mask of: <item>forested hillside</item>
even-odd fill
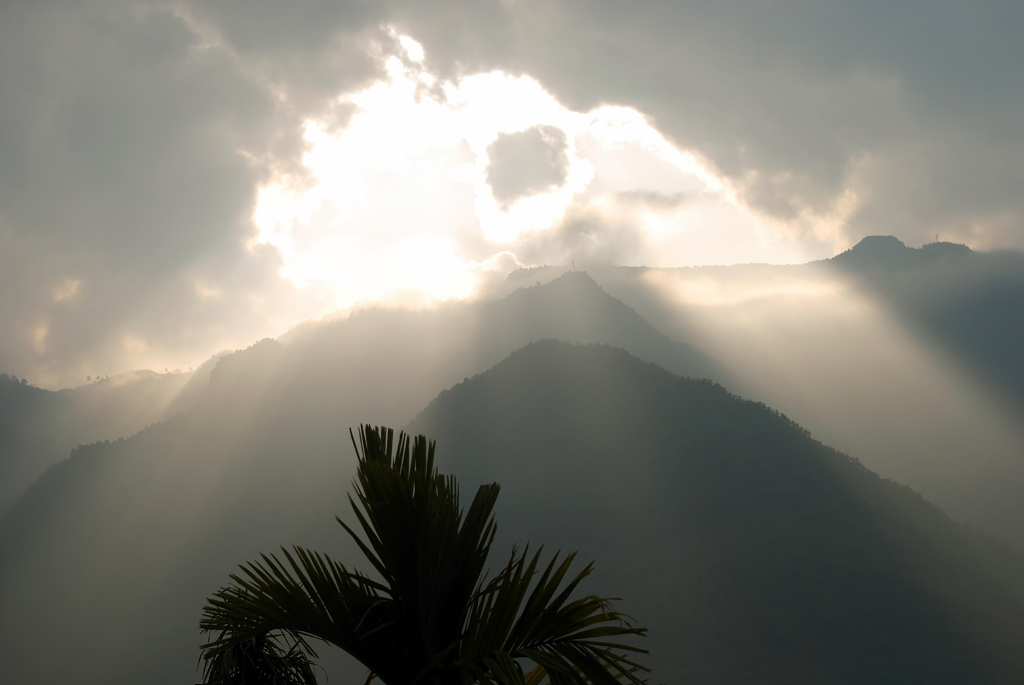
[[[499,481],[504,486],[498,514],[502,539],[574,549],[599,562],[594,591],[625,596],[623,607],[650,628],[655,682],[790,683],[851,682],[1016,683],[1022,674],[1024,568],[1016,551],[966,530],[909,489],[874,475],[856,461],[812,439],[804,429],[765,405],[741,399],[713,381],[681,377],[718,373],[711,358],[663,335],[584,275],[571,273],[553,282],[516,291],[502,300],[414,313],[375,309],[297,330],[281,341],[267,340],[216,361],[207,381],[193,381],[180,398],[181,413],[125,439],[82,446],[38,480],[0,522],[0,681],[7,683],[181,683],[195,678],[198,614],[206,599],[240,563],[285,544],[302,544],[352,562],[358,558],[333,519],[347,512],[345,496],[354,468],[347,429],[364,422],[410,424],[438,440],[438,456],[464,483]],[[549,337],[626,346],[627,350],[540,340]],[[353,678],[354,670],[333,671],[336,677]]]
[[[1024,562],[1006,547],[960,526],[908,488],[878,477],[851,458],[813,440],[801,427],[764,405],[742,400],[710,382],[681,379],[609,347],[574,347],[550,340],[523,348],[490,371],[444,392],[411,424],[411,430],[436,436],[443,465],[470,483],[494,480],[503,484],[501,520],[510,539],[582,548],[584,556],[599,560],[599,578],[628,597],[625,606],[649,626],[656,678],[671,682],[730,683],[946,683],[1015,682],[1024,677],[1024,660],[1018,647],[1024,637]]]
[[[556,336],[575,341],[616,343],[683,374],[702,375],[715,369],[711,358],[656,331],[625,305],[604,293],[585,273],[571,273],[544,286],[521,289],[504,299],[468,305],[459,302],[422,313],[371,308],[344,320],[307,325],[280,341],[267,339],[215,361],[207,379],[197,376],[170,407],[183,413],[128,438],[83,446],[40,478],[0,522],[0,682],[137,682],[158,669],[169,684],[193,677],[197,639],[194,627],[205,597],[243,560],[283,544],[337,545],[339,539],[333,517],[342,510],[354,462],[349,451],[348,428],[363,422],[405,424],[445,387],[484,370],[530,340]],[[44,656],[56,647],[75,658],[48,661]]]
[[[855,247],[829,260],[831,266],[855,279],[861,286],[881,298],[911,325],[934,341],[1000,392],[1020,417],[1024,417],[1024,356],[1021,352],[1024,334],[1024,255],[1012,251],[984,253],[974,252],[965,246],[951,243],[934,243],[913,249],[892,236],[872,236],[863,240]]]
[[[192,374],[176,373],[133,372],[112,378],[98,380],[77,388],[54,391],[44,390],[5,374],[0,374],[0,514],[10,507],[38,476],[52,465],[68,457],[71,450],[81,444],[124,437],[168,416],[169,406]]]

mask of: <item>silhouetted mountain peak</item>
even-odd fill
[[[533,307],[544,304],[580,308],[592,306],[610,305],[630,309],[608,293],[585,271],[568,271],[549,281],[523,285],[493,303],[519,303]]]
[[[867,236],[843,254],[849,254],[851,258],[868,259],[891,259],[895,257],[905,257],[911,249],[896,237],[887,235],[878,235],[874,236]]]
[[[494,339],[519,340],[513,349],[530,342],[546,338],[553,338],[573,343],[603,343],[626,349],[644,360],[656,363],[674,373],[694,377],[708,377],[724,382],[728,376],[711,357],[683,343],[672,340],[651,325],[633,309],[604,290],[586,271],[566,271],[548,283],[520,288],[501,300],[492,303],[481,313],[488,322],[483,340]]]
[[[923,245],[920,249],[921,254],[930,258],[937,258],[946,257],[961,258],[973,253],[968,246],[963,244],[940,241]]]
[[[955,524],[913,491],[869,472],[860,463],[814,440],[805,430],[768,406],[742,399],[709,382],[682,378],[606,345],[572,345],[548,339],[521,348],[493,368],[440,394],[409,426],[437,440],[440,466],[467,483],[500,482],[511,538],[562,544],[598,558],[603,577],[628,590],[631,609],[651,630],[649,645],[657,679],[666,682],[747,683],[1015,682],[1024,671],[1018,644],[1024,629],[1021,557]]]
[[[842,267],[856,270],[873,269],[889,270],[930,263],[939,259],[962,258],[973,253],[966,245],[946,242],[938,242],[927,244],[919,248],[911,248],[894,236],[878,235],[865,237],[853,247],[828,261]]]
[[[570,270],[565,272],[560,276],[540,287],[565,287],[568,285],[572,285],[576,287],[587,287],[593,290],[604,292],[594,279],[584,270]]]

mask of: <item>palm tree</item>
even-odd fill
[[[591,563],[565,583],[575,555],[555,556],[541,569],[541,550],[531,555],[513,549],[507,565],[489,581],[485,577],[485,566],[496,531],[492,512],[500,488],[496,483],[480,486],[467,512],[460,506],[458,482],[440,474],[434,466],[435,442],[399,434],[396,446],[392,429],[360,426],[358,446],[352,436],[358,459],[355,500],[348,497],[364,537],[338,518],[376,572],[374,577],[352,570],[322,554],[297,547],[241,567],[232,584],[216,592],[204,609],[199,628],[215,638],[203,646],[204,677],[207,683],[315,683],[308,657],[316,658],[310,638],[336,645],[364,664],[384,685],[449,684],[539,685],[546,678],[551,685],[613,685],[643,682],[637,674],[648,670],[629,657],[647,651],[619,641],[621,637],[646,634],[604,598],[593,595],[572,599],[578,585],[592,571]]]

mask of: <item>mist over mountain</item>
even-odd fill
[[[443,392],[409,427],[437,438],[440,463],[468,484],[495,480],[503,485],[498,515],[504,539],[581,549],[583,557],[597,559],[602,592],[622,592],[625,607],[649,627],[655,681],[718,683],[909,683],[1012,682],[1024,677],[1024,661],[1018,648],[1024,633],[1024,563],[1019,555],[958,525],[906,487],[880,478],[852,459],[813,440],[801,427],[766,406],[737,398],[711,382],[682,379],[612,348],[545,341],[521,349],[489,371]]]
[[[519,288],[503,298],[471,303],[453,302],[418,311],[373,307],[355,311],[345,319],[307,324],[291,331],[277,342],[269,339],[220,360],[210,374],[209,387],[199,406],[229,404],[258,414],[287,432],[300,434],[310,427],[343,420],[345,426],[373,416],[390,425],[403,425],[442,389],[492,366],[514,350],[530,342],[547,338],[618,345],[645,360],[653,361],[678,374],[727,381],[728,375],[712,357],[689,345],[666,337],[620,301],[605,293],[587,273],[568,272],[543,285]]]
[[[199,613],[206,596],[222,584],[239,562],[287,542],[335,549],[340,538],[332,516],[343,511],[343,496],[354,470],[348,454],[348,422],[304,425],[291,430],[240,401],[209,404],[148,428],[127,439],[78,447],[68,459],[46,472],[0,521],[0,681],[7,683],[78,683],[195,682]],[[47,658],[56,651],[61,659]]]
[[[191,374],[140,371],[96,381],[80,387],[55,392],[35,387],[0,373],[0,515],[48,468],[66,457],[77,445],[129,436],[147,425],[167,417],[172,404],[186,385]]]
[[[630,0],[257,1],[219,0],[0,0],[0,685],[175,685],[198,682],[201,608],[244,562],[297,543],[367,567],[334,518],[347,517],[355,463],[349,429],[364,424],[414,428],[438,440],[438,457],[469,492],[477,482],[500,481],[498,552],[514,542],[577,550],[598,568],[582,591],[624,597],[622,607],[651,629],[652,684],[1024,684],[1024,33],[1024,0],[933,2]],[[332,682],[383,685],[349,660],[330,651],[323,662]]]
[[[1024,308],[1024,254],[1017,252],[972,252],[961,246],[942,243],[911,249],[893,238],[868,239],[836,259],[798,265],[747,265],[661,269],[587,265],[588,271],[603,288],[669,336],[710,352],[730,376],[723,384],[737,395],[762,401],[795,419],[818,439],[856,457],[874,471],[910,485],[958,519],[1024,544],[1024,415],[1019,411],[1017,371],[1024,346],[1024,329],[1019,324]],[[513,273],[505,287],[552,278],[558,269],[544,267]]]
[[[853,248],[829,260],[830,264],[855,278],[860,285],[880,297],[904,319],[963,363],[1004,397],[1020,417],[1024,418],[1024,308],[1024,254],[1017,252],[978,253],[961,244],[937,242],[913,249],[892,236],[873,236],[864,239]]]
[[[364,415],[381,416],[397,426],[406,422],[441,389],[488,368],[526,343],[552,337],[570,342],[599,342],[623,347],[644,360],[655,362],[680,375],[712,378],[725,382],[729,376],[713,358],[690,345],[667,338],[624,304],[603,291],[587,273],[567,271],[544,285],[524,286],[501,298],[477,303],[453,303],[418,312],[372,308],[355,312],[346,320],[310,326],[283,337],[284,350],[277,375],[283,392],[301,396],[318,390],[339,394],[334,401],[348,403]],[[297,397],[289,402],[303,404],[303,412],[318,411]],[[405,386],[402,393],[392,392],[397,385]]]
[[[83,446],[41,478],[0,521],[0,678],[4,682],[134,682],[162,678],[175,683],[193,677],[198,639],[195,628],[203,601],[241,561],[286,543],[334,549],[340,540],[333,516],[341,511],[355,462],[349,458],[348,428],[370,420],[402,426],[445,387],[487,368],[530,340],[557,336],[572,341],[616,343],[683,374],[712,375],[715,363],[707,356],[660,334],[626,306],[604,293],[585,273],[570,273],[544,286],[522,289],[500,300],[470,305],[457,303],[421,312],[369,308],[340,321],[309,325],[278,341],[268,339],[215,360],[205,382],[199,371],[174,405],[184,413],[120,441]],[[45,660],[50,649],[60,649],[68,658]]]
[[[85,445],[41,477],[0,520],[0,677],[3,683],[189,682],[195,675],[198,615],[205,600],[240,563],[285,544],[300,544],[356,560],[336,525],[354,469],[347,429],[364,421],[402,426],[450,386],[412,425],[439,439],[439,454],[466,482],[499,480],[505,488],[499,512],[503,540],[579,549],[599,562],[600,591],[627,597],[625,608],[651,627],[659,672],[706,682],[763,682],[766,671],[782,682],[822,682],[852,674],[876,682],[999,682],[1015,682],[1022,671],[1008,643],[1020,644],[1020,564],[1017,554],[967,532],[910,491],[880,479],[765,406],[737,399],[730,392],[765,400],[821,437],[854,435],[857,457],[886,477],[897,473],[960,520],[1000,532],[1014,529],[1009,512],[1019,511],[1018,455],[960,375],[924,362],[908,337],[895,334],[889,309],[829,263],[796,267],[757,266],[694,270],[592,269],[591,274],[534,270],[511,277],[504,297],[477,303],[451,303],[418,312],[369,307],[337,321],[311,323],[211,361],[162,410],[170,418],[123,439]],[[621,346],[629,353],[544,342],[503,360],[525,345],[548,338]],[[11,391],[52,396],[20,384]]]
[[[224,359],[218,354],[190,374],[132,373],[54,393],[0,377],[0,512],[4,511],[46,468],[67,457],[71,449],[81,444],[127,437],[150,423],[181,413],[203,402],[267,403],[266,413],[282,412],[295,422],[323,420],[347,407],[398,425],[408,420],[437,392],[462,378],[483,371],[523,344],[549,336],[573,342],[601,342],[616,345],[679,374],[725,380],[727,376],[711,357],[683,343],[673,341],[651,327],[631,309],[601,290],[586,273],[568,273],[541,288],[527,287],[502,298],[475,304],[452,303],[420,312],[379,308],[366,308],[341,321],[306,324],[284,337],[285,345],[269,340]],[[391,388],[411,375],[421,378],[398,395]]]

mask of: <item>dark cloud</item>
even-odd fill
[[[637,204],[653,210],[667,211],[676,209],[687,204],[694,199],[695,193],[678,192],[669,194],[653,191],[632,190],[616,193],[616,197],[621,201],[630,204]]]
[[[578,206],[571,209],[558,225],[550,229],[527,236],[517,246],[517,255],[522,262],[530,264],[567,265],[574,261],[577,267],[585,265],[631,264],[645,249],[645,231],[633,218],[610,218],[606,213],[588,206]]]
[[[383,74],[382,58],[396,49],[389,25],[425,44],[429,70],[450,77],[494,68],[535,77],[564,104],[580,112],[605,103],[635,106],[672,140],[700,156],[735,185],[745,203],[813,231],[807,214],[832,214],[844,201],[849,207],[845,239],[892,232],[912,246],[939,237],[983,247],[1024,246],[1024,40],[1024,4],[1009,0],[966,3],[903,2],[677,2],[589,0],[318,2],[140,2],[97,0],[70,3],[13,1],[0,4],[0,318],[0,370],[51,384],[122,370],[125,341],[140,340],[188,355],[205,355],[221,340],[239,346],[270,333],[275,311],[311,306],[277,278],[278,256],[271,250],[253,253],[246,249],[256,188],[274,172],[302,173],[302,121],[311,115],[342,125],[351,112],[337,106],[336,94],[363,86]],[[506,150],[496,143],[489,178],[503,203],[564,181],[564,148],[536,128]],[[593,232],[579,210],[533,248],[537,254],[585,250],[583,246],[640,240],[631,229]],[[76,282],[74,295],[58,296]]]
[[[410,2],[400,8],[398,26],[424,42],[431,65],[450,74],[496,68],[535,76],[568,106],[581,111],[606,103],[630,105],[650,116],[657,127],[680,144],[699,153],[738,187],[746,203],[782,219],[832,211],[848,187],[856,190],[861,204],[847,226],[849,241],[866,234],[893,231],[913,245],[932,238],[937,224],[946,238],[1024,247],[1024,164],[1024,77],[1023,4],[1005,0],[964,4],[924,2],[702,2],[523,0],[498,4],[451,0],[423,8]]]
[[[382,73],[380,45],[390,39],[377,18],[360,9],[323,16],[299,2],[285,17],[247,5],[227,3],[207,6],[104,2],[70,4],[5,3],[0,9],[0,276],[0,308],[5,324],[0,334],[0,366],[48,386],[84,381],[85,376],[124,370],[126,348],[145,344],[151,357],[162,346],[171,364],[215,352],[217,344],[241,345],[264,334],[274,312],[296,300],[295,293],[275,276],[279,263],[272,251],[253,253],[246,249],[256,188],[275,171],[299,171],[303,146],[301,122],[312,113],[328,113],[337,91],[367,82]],[[74,297],[55,297],[67,282],[79,283]]]
[[[495,198],[504,210],[518,199],[558,188],[565,182],[569,166],[567,137],[562,130],[553,126],[535,126],[523,131],[499,134],[497,138],[487,149],[489,162],[485,176]]]

